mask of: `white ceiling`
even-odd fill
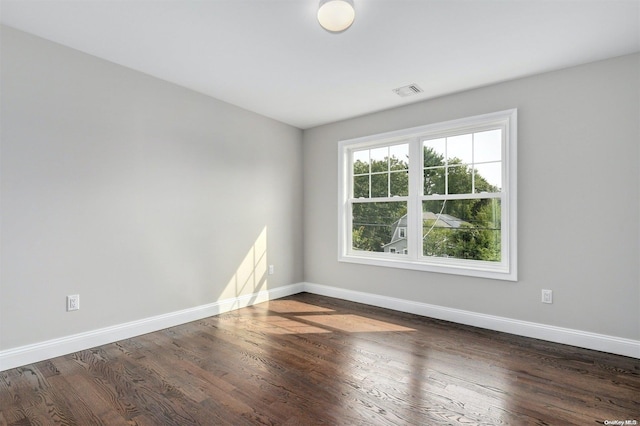
[[[640,51],[640,0],[355,0],[356,20],[351,28],[340,34],[327,33],[316,22],[317,0],[80,0],[0,0],[0,17],[2,23],[197,91],[303,129],[442,95],[547,71]],[[413,83],[423,88],[425,92],[405,99],[398,97],[392,89]]]

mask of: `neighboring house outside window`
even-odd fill
[[[406,214],[392,225],[392,233],[391,242],[382,246],[384,252],[408,254],[406,233],[407,219]],[[445,214],[437,215],[432,212],[423,212],[422,215],[424,221],[435,221],[436,226],[440,228],[459,228],[465,222],[450,215]]]
[[[516,244],[516,110],[511,110],[340,142],[339,206],[340,232],[339,260],[349,262],[512,280],[517,280]]]

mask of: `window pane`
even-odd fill
[[[354,176],[353,183],[354,181],[353,192],[353,198],[369,198],[369,175],[364,175],[362,176]]]
[[[374,252],[390,252],[390,248],[396,248],[397,252],[401,252],[406,246],[406,238],[404,244],[397,238],[393,238],[399,227],[406,227],[407,202],[381,202],[379,203],[354,203],[352,206],[353,223],[352,232],[353,250],[358,250]]]
[[[362,151],[353,151],[353,174],[360,174],[369,173],[369,150]]]
[[[383,147],[370,150],[371,162],[371,172],[383,172],[388,170],[388,163],[389,147]]]
[[[444,165],[445,151],[445,139],[443,138],[441,139],[435,139],[426,141],[423,143],[424,167],[442,166]]]
[[[388,197],[388,191],[389,193],[388,184],[388,179],[389,173],[383,173],[371,175],[371,198],[378,197]]]
[[[466,164],[472,163],[472,134],[466,134],[464,135],[455,136],[447,138],[447,158],[449,163],[457,161]]]
[[[492,131],[479,132],[474,134],[474,163],[485,162],[500,161],[502,157],[501,149],[502,143],[501,144],[502,133],[501,129],[491,130]]]
[[[390,170],[408,170],[409,152],[409,148],[408,144],[404,144],[400,145],[394,145],[389,147],[390,162],[389,162]]]
[[[461,166],[447,167],[448,177],[448,194],[468,194],[472,193],[472,171],[468,166],[464,165]]]
[[[489,261],[501,261],[501,210],[500,199],[474,199],[468,200],[423,201],[423,255],[427,256]]]
[[[476,193],[483,192],[500,192],[502,189],[502,170],[500,161],[495,163],[491,163],[479,164],[475,166],[475,183]]]
[[[390,175],[390,196],[407,196],[409,191],[408,190],[408,172],[404,171],[399,172],[392,172]]]
[[[445,194],[445,170],[444,166],[439,168],[427,169],[424,170],[424,195]]]

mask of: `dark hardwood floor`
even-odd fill
[[[0,373],[0,425],[190,425],[237,425],[248,424],[293,425],[529,425],[585,425],[619,421],[640,422],[640,360],[479,329],[310,294],[301,294]]]

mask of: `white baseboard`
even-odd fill
[[[310,283],[304,283],[304,290],[310,293],[332,297],[424,316],[497,331],[559,343],[605,352],[636,358],[640,358],[640,341],[578,330],[553,326],[489,315],[401,299],[316,284]]]
[[[631,357],[640,359],[640,341],[523,321],[449,308],[401,299],[310,283],[298,283],[265,291],[223,300],[209,304],[82,333],[6,350],[0,352],[0,371],[6,370],[148,333],[227,312],[259,303],[299,293],[304,291],[312,293],[434,318],[513,334]]]
[[[266,301],[275,299],[302,292],[304,288],[303,284],[299,283],[219,301],[213,303],[130,322],[33,344],[6,350],[0,352],[0,371],[6,370],[48,359],[133,337],[227,312]]]

